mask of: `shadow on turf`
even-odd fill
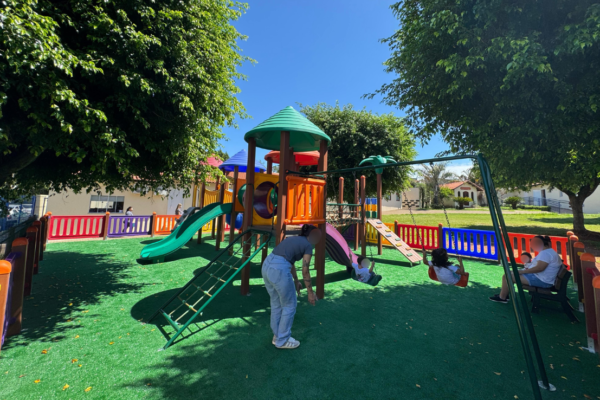
[[[121,263],[114,255],[104,254],[88,254],[64,251],[52,251],[45,254],[40,266],[40,273],[33,278],[32,295],[25,298],[23,309],[23,329],[21,334],[7,339],[3,346],[5,348],[24,346],[33,341],[59,341],[68,337],[68,332],[79,326],[77,318],[83,316],[85,311],[89,306],[125,292],[140,290],[145,284],[135,284],[123,283],[128,274],[125,270],[132,267],[129,263]]]
[[[480,399],[484,392],[514,396],[517,385],[523,393],[530,390],[525,376],[519,372],[524,369],[523,356],[516,332],[512,307],[486,301],[494,289],[474,281],[464,290],[435,283],[425,282],[407,285],[381,286],[375,289],[358,284],[345,287],[313,308],[306,304],[305,293],[301,296],[294,326],[294,336],[304,344],[291,353],[276,349],[270,344],[269,311],[269,298],[262,285],[252,285],[252,297],[239,296],[239,286],[228,286],[206,310],[194,332],[165,351],[163,364],[125,387],[132,388],[147,386],[163,398],[186,399],[201,393],[203,398],[294,398],[294,381],[311,381],[309,397],[340,398],[373,398],[369,388],[377,387],[379,398],[396,398],[417,382],[439,380],[453,383],[439,385],[442,394],[449,395],[462,387],[460,399]],[[563,313],[544,310],[541,316],[533,317],[539,333],[549,331],[554,338],[557,327],[570,325]],[[141,301],[132,310],[133,317],[137,319],[142,311],[154,311],[173,291],[167,291]],[[493,371],[503,371],[503,378],[486,389],[484,385],[473,385],[474,380],[493,375]],[[419,395],[415,393],[404,398],[430,398],[431,393]],[[346,339],[350,330],[357,340],[351,346]],[[464,379],[455,370],[470,370]],[[152,321],[161,327],[167,324],[161,316],[159,321]],[[360,375],[364,379],[358,380],[347,377]],[[157,375],[156,370],[169,372]]]

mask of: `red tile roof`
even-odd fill
[[[467,180],[468,181],[458,181],[452,182],[445,184],[440,185],[440,187],[446,187],[452,190],[453,190],[464,184],[468,184],[477,188],[478,191],[483,191],[483,188],[482,188],[478,185],[472,182]]]

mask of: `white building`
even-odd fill
[[[484,189],[480,186],[472,182],[467,180],[468,181],[457,181],[444,184],[439,187],[445,187],[453,190],[455,197],[459,197],[470,198],[471,202],[468,206],[483,206],[487,205],[487,203]],[[454,205],[454,201],[448,199],[451,204]]]
[[[540,206],[550,206],[552,212],[566,213],[570,213],[571,209],[568,196],[557,188],[551,190],[547,185],[534,185],[529,191],[518,191],[508,192],[501,195],[501,200],[514,196],[522,198],[524,204]],[[584,201],[583,212],[586,214],[600,214],[600,189],[596,189],[596,191]]]
[[[413,208],[420,208],[420,188],[411,188],[403,192],[389,194],[384,196],[382,206],[389,207],[401,208],[410,206]]]

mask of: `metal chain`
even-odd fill
[[[412,207],[406,195],[406,193],[405,191],[401,192],[403,193],[405,200],[409,208],[409,211],[414,225],[416,230],[419,241],[422,248],[424,245],[424,244],[421,237],[419,229],[412,211]]]
[[[459,257],[458,251],[457,240],[456,235],[453,235],[447,211],[444,204],[443,199],[440,199],[445,217],[448,225],[449,235],[450,233],[451,241],[454,239],[454,244],[456,256]]]

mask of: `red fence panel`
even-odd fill
[[[421,249],[423,244],[426,249],[435,249],[441,246],[438,242],[438,227],[398,224],[396,234],[405,242],[410,246],[416,249]]]
[[[52,216],[50,219],[50,223],[48,235],[49,240],[66,239],[82,238],[99,237],[103,237],[103,226],[104,216]]]

